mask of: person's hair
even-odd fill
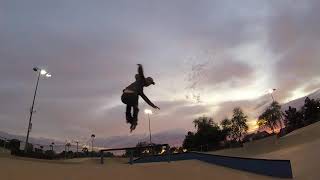
[[[152,78],[151,77],[147,77],[146,80],[147,84],[151,85],[152,83],[154,85],[155,84]]]

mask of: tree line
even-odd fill
[[[210,117],[203,116],[196,119],[193,122],[196,131],[194,132],[189,131],[185,137],[182,147],[190,151],[205,151],[221,149],[225,148],[242,146],[243,141],[248,141],[246,137],[248,130],[247,120],[248,116],[243,113],[242,108],[238,107],[233,109],[233,114],[231,119],[226,118],[217,123]],[[271,130],[271,135],[276,134],[276,129],[280,130],[278,135],[282,136],[295,130],[314,123],[320,121],[320,99],[311,99],[307,97],[305,100],[304,105],[298,110],[290,106],[283,113],[281,110],[281,106],[277,101],[273,101],[258,117],[257,124],[259,128],[258,131],[267,130]],[[269,133],[263,132],[266,134],[262,134],[257,133],[257,139],[269,136]]]
[[[289,106],[288,109],[283,112],[281,111],[281,107],[277,101],[273,102],[259,117],[258,122],[257,122],[260,128],[266,127],[271,129],[273,133],[275,133],[275,129],[280,127],[280,132],[282,136],[293,131],[300,128],[307,126],[316,122],[320,121],[320,99],[311,99],[307,97],[304,102],[304,104],[298,111],[296,108]],[[282,128],[282,123],[286,127]]]
[[[241,138],[247,133],[248,129],[247,120],[249,116],[245,115],[241,108],[238,107],[233,109],[233,115],[231,119],[226,118],[220,122],[220,124],[213,121],[213,118],[204,116],[198,118],[193,121],[194,127],[196,128],[196,132],[189,131],[186,136],[184,140],[182,145],[184,149],[196,151],[213,150],[220,149],[229,146],[238,146],[241,142]]]
[[[27,149],[26,153],[25,151],[20,149],[20,145],[21,141],[16,139],[4,140],[0,139],[0,147],[10,150],[11,154],[17,156],[28,157],[40,159],[70,159],[74,158],[93,157],[100,157],[100,153],[95,151],[89,151],[88,147],[84,147],[78,152],[74,152],[70,150],[71,144],[72,143],[67,143],[63,146],[65,146],[65,150],[61,152],[57,153],[59,152],[54,151],[54,143],[50,144],[50,149],[48,150],[44,150],[44,146],[40,145],[38,148],[34,148],[32,143],[28,143]],[[111,152],[107,152],[103,154],[106,157],[112,157],[115,155]]]
[[[190,151],[209,151],[233,147],[238,147],[242,146],[242,143],[248,140],[248,127],[247,123],[248,117],[239,106],[233,109],[233,114],[231,118],[226,118],[218,123],[214,121],[212,117],[203,116],[195,119],[193,122],[196,132],[189,131],[185,137],[181,148],[172,147],[170,151],[174,153],[182,153],[186,149]],[[278,102],[274,101],[259,115],[257,122],[260,131],[267,129],[272,131],[271,135],[276,133],[277,128],[281,130],[278,136],[282,136],[295,130],[309,125],[314,123],[320,121],[320,99],[311,99],[307,97],[304,102],[304,104],[298,111],[296,108],[289,106],[288,109],[283,112],[281,110],[281,106]],[[76,158],[79,157],[97,157],[101,154],[97,152],[89,152],[88,147],[83,147],[81,152],[73,152],[69,150],[71,144],[66,144],[65,152],[57,153],[53,150],[54,144],[50,144],[50,150],[43,150],[43,146],[34,149],[32,144],[28,143],[27,153],[20,150],[20,141],[15,139],[9,140],[10,141],[0,139],[0,146],[11,150],[12,155],[25,156],[46,159]],[[138,148],[133,152],[135,157],[146,155],[159,154],[163,153],[163,148],[140,148],[149,145],[147,142],[139,142],[136,147]],[[265,137],[270,134],[259,135],[257,139]],[[106,153],[105,156],[110,157],[115,156],[111,153]],[[127,151],[124,155],[128,157],[131,152]]]

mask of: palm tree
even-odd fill
[[[53,148],[55,143],[53,141],[50,146],[52,151],[53,151]]]
[[[67,149],[67,152],[69,152],[71,144],[71,143],[68,142],[66,145]]]
[[[94,148],[93,144],[95,136],[95,134],[93,134],[91,135],[92,147],[92,154],[93,152],[93,146]]]
[[[85,145],[82,149],[82,152],[86,155],[88,155],[88,151],[89,151],[87,147]]]
[[[279,126],[281,127],[282,125],[282,121],[281,123],[282,116],[281,107],[279,103],[275,101],[258,117],[258,119],[257,123],[260,128],[263,127],[267,127],[271,129],[274,134],[275,132],[275,130],[274,129]]]

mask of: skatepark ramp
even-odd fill
[[[104,165],[104,152],[116,151],[121,150],[125,150],[130,152],[130,158],[129,163],[132,164],[146,163],[159,162],[166,162],[186,160],[197,160],[212,164],[218,165],[234,169],[245,171],[268,176],[284,178],[293,178],[291,164],[290,160],[283,160],[263,159],[251,158],[237,157],[217,155],[195,152],[190,152],[174,154],[170,154],[170,147],[167,143],[158,145],[139,147],[116,148],[110,149],[104,149],[100,150],[100,163]],[[133,152],[138,149],[154,148],[157,147],[163,147],[167,150],[165,154],[140,157],[134,160]]]
[[[199,160],[208,163],[222,166],[234,169],[241,170],[268,176],[284,178],[291,178],[293,177],[292,173],[291,164],[290,160],[279,160],[261,159],[249,158],[235,157],[215,155],[195,152],[186,152],[188,153],[173,154],[167,157],[169,155],[163,155],[143,157],[137,159],[132,162],[135,163],[142,163],[161,162],[165,162],[169,159],[170,161],[191,160]]]

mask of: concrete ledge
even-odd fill
[[[224,166],[225,167],[236,169],[268,176],[284,178],[293,178],[290,160],[279,160],[259,159],[249,158],[235,157],[215,155],[201,153],[193,152],[187,152],[189,153],[174,154],[170,155],[170,161],[191,160],[199,160],[207,163]],[[161,155],[159,156],[152,156],[139,158],[133,161],[133,163],[139,163],[162,162],[168,162],[168,155]]]

